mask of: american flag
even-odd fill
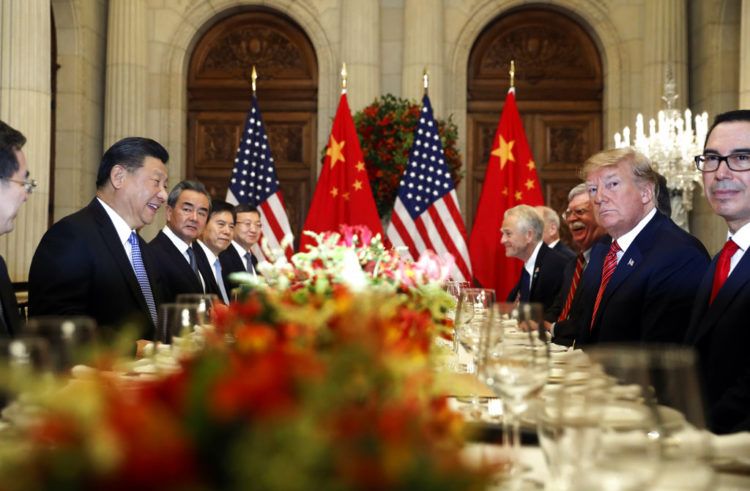
[[[232,204],[252,204],[261,211],[262,233],[271,249],[280,249],[282,240],[286,234],[292,234],[288,218],[282,197],[276,172],[261,114],[258,105],[256,97],[253,93],[252,103],[239,144],[227,194],[226,201]],[[252,251],[260,259],[266,257],[258,247]],[[291,246],[284,252],[291,257]]]
[[[426,94],[423,98],[421,113],[408,163],[402,178],[390,223],[386,234],[394,246],[406,246],[413,260],[417,260],[421,252],[431,249],[440,254],[451,253],[456,260],[452,275],[455,280],[470,281],[472,277],[470,260],[467,247],[465,227],[460,212],[455,190],[455,186],[444,158],[444,152],[429,99]]]

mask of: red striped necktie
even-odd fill
[[[613,273],[617,266],[617,254],[621,249],[617,241],[613,241],[604,261],[600,286],[596,298],[590,325],[590,329],[592,329],[600,303],[607,285],[609,282]]]
[[[565,302],[563,310],[558,318],[558,322],[566,320],[568,317],[574,296],[581,278],[583,269],[585,264],[585,259],[583,254],[579,254],[577,257],[575,269],[571,284]]]
[[[736,253],[739,247],[735,242],[729,239],[723,247],[718,259],[714,276],[709,305],[713,302],[718,292],[725,282],[729,274],[730,265],[732,256]]]

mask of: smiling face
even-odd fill
[[[501,243],[505,248],[507,257],[515,257],[525,261],[530,257],[536,244],[534,240],[534,234],[532,230],[526,230],[521,226],[519,217],[512,215],[507,215],[504,220],[501,229],[502,234]]]
[[[180,194],[174,207],[167,205],[167,225],[178,237],[188,244],[191,244],[202,232],[207,222],[210,206],[208,197],[203,193],[191,190],[183,190]]]
[[[750,222],[750,171],[738,172],[730,170],[727,166],[726,162],[722,162],[716,171],[703,173],[704,191],[707,198],[715,213],[725,219],[731,232],[735,232],[744,225]],[[706,143],[704,154],[716,154],[724,156],[739,153],[750,153],[750,122],[744,121],[733,121],[719,124],[713,129]]]
[[[7,179],[0,180],[0,235],[7,233],[13,230],[14,226],[14,220],[21,206],[28,199],[28,194],[23,183],[28,177],[28,170],[25,156],[22,150],[15,150],[15,154],[18,165],[18,170]]]
[[[653,196],[653,190],[648,184],[638,182],[635,177],[628,161],[621,161],[617,164],[597,168],[589,172],[586,177],[586,183],[597,221],[615,240],[634,228],[654,207]]]
[[[142,166],[130,171],[121,165],[114,165],[110,174],[110,180],[113,190],[114,196],[112,200],[106,200],[128,224],[132,229],[138,229],[152,222],[158,210],[167,201],[167,193],[166,189],[168,176],[166,166],[161,160],[147,155],[144,159]]]
[[[225,250],[230,244],[233,236],[234,226],[234,220],[231,212],[227,211],[212,213],[201,236],[202,240],[211,251],[216,255]]]
[[[251,212],[242,212],[237,214],[237,220],[234,234],[234,238],[241,246],[247,250],[250,250],[251,246],[257,243],[261,234],[261,221],[259,212],[249,211]]]
[[[587,193],[582,193],[575,196],[569,201],[568,206],[569,213],[566,214],[565,220],[571,232],[573,240],[581,251],[585,251],[589,249],[595,241],[605,233],[596,221],[593,212],[589,197]]]

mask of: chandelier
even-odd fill
[[[649,157],[656,170],[666,178],[673,209],[673,220],[684,229],[688,229],[687,214],[692,208],[694,182],[702,186],[701,175],[694,164],[694,156],[702,153],[708,127],[708,114],[704,112],[696,116],[693,125],[691,109],[684,110],[684,117],[675,107],[675,103],[679,96],[676,92],[676,84],[670,67],[668,66],[665,79],[663,100],[667,108],[658,112],[657,120],[649,119],[648,135],[645,131],[643,115],[639,113],[636,119],[634,139],[631,143],[630,127],[625,127],[622,132],[613,135],[616,148],[632,146]]]

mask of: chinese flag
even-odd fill
[[[332,128],[323,165],[303,229],[319,233],[326,231],[338,231],[341,224],[367,226],[375,234],[384,235],[371,190],[361,149],[345,93],[341,97]],[[315,240],[303,233],[300,242],[300,251],[306,251],[308,245],[315,245]]]
[[[520,204],[535,206],[544,204],[535,165],[527,140],[515,100],[514,89],[510,89],[507,95],[498,127],[493,140],[493,146],[487,167],[482,190],[469,242],[469,251],[475,279],[485,288],[495,288],[497,300],[505,299],[518,280],[523,263],[516,258],[508,258],[505,254],[505,249],[500,242],[503,217],[506,210]]]

